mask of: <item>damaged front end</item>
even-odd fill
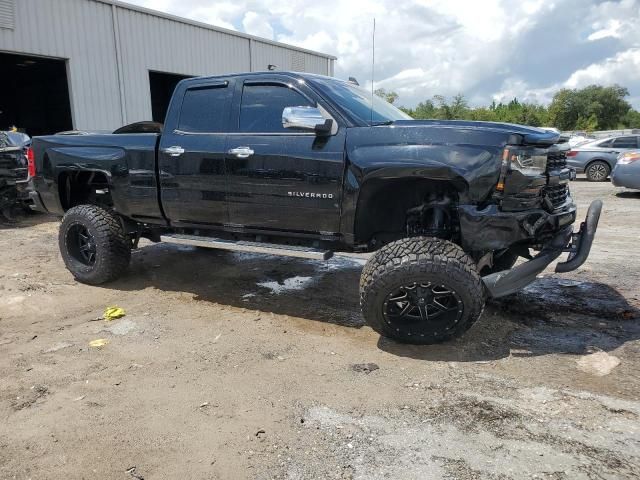
[[[483,281],[490,297],[500,297],[517,291],[529,284],[552,262],[564,252],[569,252],[568,260],[557,264],[555,272],[566,272],[576,269],[586,261],[592,244],[602,207],[601,200],[594,201],[589,208],[587,215],[578,232],[574,234],[572,225],[576,219],[576,207],[570,195],[568,182],[575,178],[575,172],[566,166],[566,157],[563,147],[554,145],[550,148],[508,146],[504,151],[502,172],[492,202],[482,208],[471,205],[459,205],[458,210],[462,244],[465,251],[480,252],[497,252],[512,248],[530,260],[511,269],[484,276]],[[529,247],[539,252],[534,258],[528,255]]]

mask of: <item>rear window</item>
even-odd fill
[[[229,118],[230,100],[230,95],[231,89],[226,84],[220,85],[190,88],[186,91],[184,96],[178,125],[178,129],[185,132],[200,133],[214,133],[225,132],[227,128]]]

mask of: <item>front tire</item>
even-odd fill
[[[485,300],[482,282],[473,262],[460,247],[448,241],[425,237],[414,237],[400,240],[384,246],[373,255],[363,270],[360,283],[360,303],[365,320],[377,333],[404,343],[429,344],[440,343],[461,335],[469,329],[481,315]]]
[[[113,280],[122,275],[129,265],[131,254],[130,244],[119,219],[111,212],[101,207],[93,205],[81,205],[69,209],[64,216],[59,231],[59,247],[66,267],[78,281],[92,285],[97,285]]]
[[[588,165],[585,171],[586,177],[589,181],[594,182],[601,182],[606,181],[609,175],[611,170],[609,166],[606,162],[597,160],[593,162]]]

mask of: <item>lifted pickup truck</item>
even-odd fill
[[[179,82],[171,101],[162,134],[152,133],[40,137],[33,140],[31,198],[40,210],[63,216],[58,242],[65,264],[78,281],[95,285],[113,280],[123,274],[140,239],[327,260],[335,252],[374,252],[365,266],[360,281],[361,308],[368,324],[381,334],[405,342],[424,344],[444,341],[463,333],[480,317],[486,298],[506,295],[524,287],[565,251],[569,259],[556,265],[556,272],[571,271],[587,259],[600,214],[601,201],[593,202],[579,231],[572,233],[577,211],[567,187],[573,172],[568,167],[556,133],[511,124],[459,121],[414,121],[398,109],[350,83],[311,74],[272,72],[189,79]],[[514,266],[519,256],[529,260]]]

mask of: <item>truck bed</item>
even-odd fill
[[[33,145],[38,175],[34,180],[34,185],[46,209],[50,212],[62,215],[64,211],[62,195],[57,192],[64,190],[64,185],[59,185],[66,175],[89,170],[103,173],[110,181],[114,206],[117,211],[125,216],[145,222],[161,224],[165,222],[158,200],[158,175],[156,163],[157,147],[160,135],[152,133],[130,134],[64,135],[47,136],[34,138]],[[115,191],[121,194],[115,196]]]

